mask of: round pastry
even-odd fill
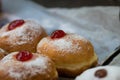
[[[101,66],[99,67],[94,68],[90,69],[89,69],[83,72],[81,75],[77,76],[75,80],[120,80],[120,75],[119,70],[120,72],[120,67],[116,66]]]
[[[51,34],[52,35],[44,38],[38,43],[37,48],[37,52],[42,53],[47,56],[51,58],[54,61],[59,74],[59,75],[64,76],[70,77],[74,77],[79,74],[85,70],[89,68],[97,65],[97,61],[98,59],[94,51],[94,49],[91,43],[86,39],[80,36],[81,35],[73,34],[65,33],[65,32],[61,30],[57,30]]]
[[[43,55],[32,53],[31,53],[27,51],[22,51],[18,52],[13,52],[10,54],[9,54],[2,59],[0,63],[0,80],[57,80],[58,78],[57,72],[54,64],[49,58]]]
[[[0,29],[0,47],[8,52],[12,52],[17,51],[26,50],[32,52],[36,52],[36,47],[38,43],[41,39],[47,35],[45,31],[40,25],[33,21],[29,20],[14,20],[16,21],[12,21],[12,22],[7,24]]]
[[[6,52],[6,51],[0,48],[0,60],[9,53]]]

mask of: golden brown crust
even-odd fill
[[[67,34],[66,36],[60,39],[53,40],[49,37],[47,37],[45,38],[40,41],[37,47],[37,50],[38,52],[43,54],[51,58],[55,63],[58,70],[59,74],[65,76],[74,77],[80,73],[84,70],[91,67],[95,63],[97,63],[97,57],[95,53],[94,54],[94,49],[91,43],[87,40],[83,38],[78,36],[78,35],[71,34]]]
[[[8,24],[1,28],[0,31],[0,47],[7,51],[7,52],[11,52],[25,50],[32,52],[36,52],[36,47],[38,43],[43,37],[47,36],[47,34],[43,28],[39,25],[35,25],[37,24],[33,22],[28,20],[29,21],[26,21],[25,25],[21,26],[22,27],[19,27],[23,29],[18,30],[20,29],[18,28],[10,31],[7,30]],[[36,27],[35,30],[33,26],[38,27],[36,31]],[[33,25],[28,25],[31,24]],[[24,28],[22,28],[23,26]],[[20,32],[17,32],[18,31]]]

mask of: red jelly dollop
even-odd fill
[[[51,35],[51,37],[52,39],[64,37],[66,34],[63,30],[58,30],[54,31]]]
[[[23,20],[14,20],[16,21],[12,21],[8,26],[8,30],[12,30],[18,27],[19,27],[25,23],[25,21]]]
[[[21,51],[16,55],[16,59],[19,61],[27,61],[31,59],[33,55],[33,54],[28,51]]]

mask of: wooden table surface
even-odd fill
[[[46,7],[69,7],[67,8],[75,7],[88,6],[120,6],[120,0],[32,0]]]

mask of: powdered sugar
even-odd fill
[[[84,38],[78,35],[74,34],[69,34],[71,35],[68,35],[62,38],[57,40],[53,40],[52,43],[53,45],[57,47],[57,49],[61,51],[62,50],[63,51],[67,51],[71,53],[80,49],[81,49],[81,47],[79,43],[74,43],[75,39],[77,42],[77,40],[81,40],[86,42],[87,40]]]
[[[77,40],[81,40],[85,42],[88,42],[88,40],[81,36],[77,34],[71,34],[70,38],[71,36],[72,38]]]
[[[44,56],[43,58],[43,56],[39,56],[39,58],[37,58],[28,62],[27,61],[24,65],[27,67],[36,66],[37,68],[41,68],[41,71],[39,72],[44,72],[45,69],[47,69],[47,64],[45,63],[48,63],[48,58]]]
[[[59,40],[54,40],[54,42],[52,42],[52,45],[54,45],[60,49],[61,50],[68,49],[72,46],[72,42],[71,41],[67,41],[64,39],[57,39]]]
[[[70,53],[72,53],[81,49],[82,48],[79,42],[76,41],[80,41],[80,40],[86,43],[87,42],[89,41],[79,35],[75,34],[67,34],[67,35],[59,39],[53,39],[45,38],[42,40],[41,41],[38,45],[38,47],[42,47],[43,44],[46,43],[50,46],[55,46],[53,47],[57,50],[55,51],[62,51],[65,52],[63,51]]]

